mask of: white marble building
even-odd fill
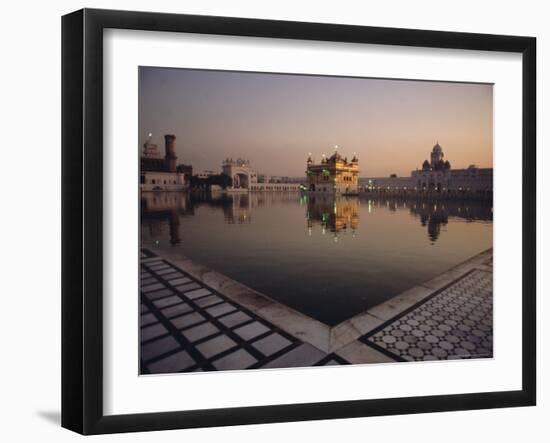
[[[238,158],[234,160],[230,157],[222,162],[222,172],[232,178],[232,186],[226,190],[232,192],[265,191],[299,191],[301,184],[295,182],[291,183],[277,182],[265,178],[260,182],[258,179],[258,174],[251,168],[249,160]]]
[[[421,168],[411,172],[410,177],[399,177],[395,176],[385,177],[373,177],[362,183],[363,188],[367,188],[371,190],[409,190],[439,192],[493,192],[493,168],[482,168],[472,165],[464,169],[452,169],[450,162],[444,159],[444,154],[441,146],[437,142],[430,154],[430,161],[425,160]]]
[[[192,166],[182,164],[176,165],[177,157],[175,151],[175,136],[170,134],[165,135],[165,156],[162,157],[157,144],[152,143],[152,133],[143,146],[143,150],[140,159],[140,191],[180,191],[187,188],[186,182],[192,173]]]
[[[227,191],[248,191],[253,184],[257,183],[257,174],[250,166],[249,160],[238,158],[234,160],[231,158],[226,158],[222,164],[222,172],[232,179],[232,186]]]

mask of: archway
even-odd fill
[[[249,185],[249,179],[247,174],[243,173],[238,173],[234,175],[233,180],[233,188],[238,189],[248,189]]]

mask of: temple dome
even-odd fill
[[[442,149],[440,145],[438,144],[440,143],[436,143],[433,147],[433,148],[432,152],[435,153],[442,153]]]

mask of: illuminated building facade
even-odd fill
[[[353,195],[358,193],[358,176],[359,172],[358,159],[356,155],[349,161],[343,157],[335,150],[334,154],[327,159],[323,154],[320,164],[315,164],[310,154],[307,160],[307,168],[306,172],[307,178],[307,188],[309,192],[316,193],[328,193],[338,195]]]

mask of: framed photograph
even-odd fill
[[[62,17],[63,181],[62,426],[80,433],[92,434],[535,405],[536,398],[535,275],[536,244],[535,117],[536,38],[249,19],[84,9]]]

